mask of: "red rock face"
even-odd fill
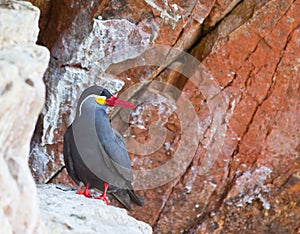
[[[53,22],[42,13],[40,41],[49,46],[58,60],[51,64],[45,78],[49,94],[54,92],[59,80],[67,80],[65,91],[71,99],[62,98],[64,92],[54,98],[49,95],[46,110],[40,117],[33,143],[36,153],[31,157],[32,169],[38,182],[50,181],[56,183],[71,183],[64,170],[52,179],[54,173],[62,169],[62,136],[75,108],[75,99],[88,83],[85,79],[102,82],[100,78],[93,78],[93,73],[85,70],[93,69],[93,48],[97,48],[106,58],[133,45],[142,45],[146,47],[164,45],[159,52],[139,51],[128,52],[100,68],[124,82],[123,94],[139,106],[133,113],[119,112],[113,115],[112,125],[125,136],[136,177],[135,186],[141,190],[137,192],[147,200],[144,206],[135,208],[131,215],[152,225],[155,233],[243,233],[247,231],[253,233],[299,233],[300,218],[299,197],[300,189],[299,174],[300,82],[299,69],[300,1],[177,1],[167,3],[148,0],[144,2],[124,1],[97,2],[88,12],[86,25],[93,25],[91,19],[100,15],[105,19],[100,24],[119,34],[108,34],[102,51],[95,36],[93,46],[83,43],[90,34],[80,28],[78,22],[86,16],[83,12],[88,6],[79,7],[69,15],[72,26],[56,18],[62,26],[60,30],[52,30],[56,36],[47,40],[51,27],[46,32],[45,21]],[[178,57],[179,53],[177,49],[190,51],[191,55],[199,60],[195,65],[189,56]],[[60,123],[53,126],[52,111],[54,106],[58,106],[57,119]],[[81,44],[86,45],[92,54],[80,52]],[[145,170],[153,171],[163,167],[163,172],[148,175]],[[75,29],[79,30],[76,47],[72,43],[72,36],[77,35]],[[178,151],[184,156],[177,159]],[[122,25],[126,25],[127,30],[122,30]],[[124,24],[114,20],[125,20]],[[155,61],[152,67],[149,61]],[[43,141],[48,143],[41,147]],[[52,76],[56,73],[62,76]]]

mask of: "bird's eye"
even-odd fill
[[[99,96],[95,97],[96,102],[101,105],[105,105],[106,101],[106,97],[104,96]]]

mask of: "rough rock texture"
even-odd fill
[[[122,81],[114,79],[116,75],[122,67],[121,62],[138,57],[152,44],[157,45],[163,44],[169,46],[165,50],[165,54],[169,54],[167,59],[163,59],[162,64],[172,61],[178,54],[178,50],[170,53],[171,46],[180,49],[186,49],[194,42],[201,28],[201,24],[212,6],[212,3],[202,4],[198,2],[181,1],[172,6],[166,2],[162,4],[150,1],[138,4],[134,1],[124,2],[123,5],[117,1],[106,2],[96,1],[86,3],[69,1],[52,1],[51,5],[43,4],[39,1],[31,1],[43,10],[40,24],[43,28],[38,42],[49,47],[52,55],[50,64],[44,78],[47,89],[46,99],[48,100],[41,114],[33,141],[30,161],[36,181],[41,182],[49,181],[61,169],[63,162],[61,153],[62,149],[62,137],[65,130],[73,118],[76,105],[76,99],[84,88],[94,83],[103,84],[114,93],[118,92],[125,83],[125,88],[137,83],[144,84],[154,79],[152,72],[158,73],[157,69],[149,66],[141,69],[134,69],[134,74],[127,73],[126,77],[120,77]],[[140,64],[123,66],[136,67]],[[116,63],[118,67],[109,68]],[[169,33],[171,29],[173,33],[171,38]],[[184,29],[188,33],[183,33]],[[169,40],[165,44],[165,39]]]
[[[49,51],[44,47],[38,46],[35,44],[39,30],[38,25],[39,9],[26,2],[12,1],[0,1],[0,110],[0,192],[0,225],[1,233],[44,233],[45,229],[40,219],[36,196],[36,188],[28,166],[28,157],[31,137],[33,133],[38,115],[44,103],[45,86],[42,80],[43,75],[47,67],[49,59]]]
[[[214,44],[204,45],[209,42],[205,38],[193,49],[192,54],[199,55],[206,68],[219,83],[222,88],[224,96],[229,102],[226,117],[228,126],[224,145],[217,161],[206,175],[199,174],[199,166],[202,162],[203,149],[198,149],[190,169],[181,180],[173,189],[172,193],[157,222],[155,230],[163,233],[171,227],[181,231],[205,233],[209,232],[240,233],[246,230],[250,232],[273,233],[277,230],[281,233],[291,233],[296,232],[300,225],[299,220],[299,200],[295,197],[297,193],[297,179],[291,181],[295,182],[287,187],[295,186],[291,192],[283,190],[284,185],[293,178],[298,178],[299,168],[299,135],[300,121],[298,116],[299,108],[299,52],[293,49],[299,45],[299,2],[270,1],[252,13],[251,21],[247,21],[237,28],[236,21],[243,22],[236,16],[249,11],[249,5],[254,3],[250,1],[244,1],[232,13],[235,17],[228,15],[208,37],[217,38]],[[195,89],[192,84],[187,84],[184,91],[192,94]],[[209,50],[206,55],[200,56],[203,47]],[[292,218],[283,218],[289,214]],[[181,222],[176,221],[182,216]]]
[[[156,1],[152,0],[138,1],[124,0],[83,2],[79,1],[50,1],[44,4],[33,0],[42,11],[40,43],[48,46],[52,53],[51,64],[45,76],[47,91],[47,101],[39,121],[32,143],[31,165],[34,176],[39,183],[47,181],[71,183],[62,167],[62,137],[65,129],[73,117],[77,98],[82,89],[92,83],[105,84],[115,93],[123,87],[121,97],[129,99],[139,106],[134,112],[120,111],[112,113],[112,124],[125,136],[135,172],[137,192],[148,199],[143,208],[135,208],[131,215],[150,223],[156,233],[246,233],[297,233],[300,227],[299,188],[299,136],[300,120],[298,116],[300,111],[299,82],[299,44],[300,4],[299,0],[282,1],[278,0],[210,1]],[[189,51],[192,57],[181,51]]]
[[[84,234],[99,233],[103,233],[112,234],[116,233],[141,234],[151,234],[152,230],[150,226],[127,215],[126,210],[107,205],[102,201],[94,199],[89,199],[77,194],[75,190],[70,190],[70,187],[58,185],[59,186],[51,185],[39,185],[37,189],[38,191],[38,196],[42,219],[43,219],[47,228],[49,233],[80,233]]]

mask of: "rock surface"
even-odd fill
[[[163,233],[171,228],[182,231],[205,233],[240,233],[244,231],[266,233],[296,233],[299,228],[299,200],[295,197],[299,192],[299,140],[300,120],[297,114],[300,110],[299,87],[299,51],[292,49],[299,45],[299,2],[290,1],[286,2],[276,1],[270,1],[264,5],[258,4],[261,8],[252,12],[250,21],[239,20],[237,25],[237,15],[243,15],[251,9],[256,9],[255,1],[244,1],[209,34],[207,38],[217,38],[213,41],[204,39],[193,49],[192,54],[199,56],[206,68],[220,85],[223,93],[228,102],[225,121],[228,121],[226,135],[221,152],[216,162],[205,175],[199,173],[203,160],[204,147],[200,146],[191,166],[175,187],[159,217],[155,230]],[[185,86],[184,91],[190,94],[192,99],[196,89],[194,85],[190,83]],[[293,187],[292,192],[288,189],[284,189],[285,185]],[[208,53],[204,55],[202,48],[208,49]],[[283,218],[289,213],[291,218]],[[177,222],[180,216],[182,222]],[[195,103],[200,103],[199,98]],[[277,216],[278,212],[282,214]]]
[[[75,190],[70,189],[70,187],[59,185],[52,185],[38,185],[38,196],[41,213],[41,216],[47,228],[49,233],[76,233],[80,234],[103,233],[112,234],[116,233],[133,234],[133,233],[140,234],[151,234],[152,230],[150,226],[127,215],[126,210],[107,205],[102,201],[94,199],[88,199],[81,195],[77,195]]]
[[[39,120],[33,141],[30,161],[35,179],[40,183],[49,181],[56,172],[60,171],[63,164],[62,155],[62,137],[65,130],[72,120],[76,106],[76,101],[82,90],[93,83],[104,84],[114,93],[118,92],[125,83],[125,88],[135,84],[153,79],[152,72],[153,68],[148,66],[140,71],[134,68],[134,74],[128,74],[124,77],[120,77],[122,81],[114,79],[116,76],[115,72],[107,72],[108,68],[116,64],[117,68],[110,68],[117,71],[120,63],[138,57],[152,44],[159,45],[167,38],[168,42],[163,44],[169,46],[166,53],[173,47],[185,50],[192,44],[201,28],[202,21],[208,14],[212,4],[208,3],[204,5],[193,1],[180,1],[181,7],[167,3],[163,4],[151,1],[140,3],[130,1],[122,3],[117,1],[109,2],[96,1],[85,3],[65,0],[60,2],[52,1],[52,8],[48,3],[43,4],[39,1],[31,1],[43,10],[40,26],[46,25],[41,32],[39,40],[41,44],[47,45],[51,52],[52,58],[44,79],[47,87],[46,103]],[[165,63],[178,55],[175,50],[174,54],[170,53],[169,58]],[[170,38],[169,30],[174,32]],[[184,29],[187,33],[181,34]],[[182,39],[177,38],[184,35]],[[188,16],[193,16],[196,20]]]
[[[17,1],[0,1],[0,110],[0,194],[0,225],[1,233],[44,233],[45,229],[43,224],[40,219],[36,195],[36,188],[28,166],[28,158],[30,142],[35,126],[36,120],[44,102],[45,87],[42,78],[48,64],[49,58],[49,51],[44,47],[39,46],[35,44],[39,30],[38,25],[39,9],[27,2]]]
[[[143,208],[135,208],[131,215],[150,223],[156,233],[241,233],[247,231],[265,233],[298,233],[300,228],[299,187],[299,137],[300,121],[298,115],[300,110],[299,85],[299,44],[300,4],[298,0],[281,1],[277,0],[263,1],[252,0],[236,1],[219,0],[215,1],[161,1],[147,0],[140,2],[130,0],[96,1],[87,3],[64,0],[59,3],[52,1],[45,3],[32,0],[42,11],[40,43],[48,46],[52,53],[51,64],[45,76],[47,91],[47,100],[32,142],[31,166],[36,181],[43,182],[47,181],[71,183],[62,166],[62,136],[74,113],[77,98],[83,88],[92,83],[105,84],[116,93],[123,87],[121,95],[139,106],[134,112],[119,111],[112,114],[112,124],[125,136],[137,179],[135,186],[140,189],[139,195],[146,197],[147,201]],[[192,58],[182,51],[190,51]],[[185,156],[177,160],[178,153]]]

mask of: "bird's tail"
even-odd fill
[[[145,200],[145,199],[135,194],[136,193],[132,190],[127,190],[128,193],[132,202],[137,205],[140,206],[142,206],[144,204]]]
[[[142,206],[145,201],[145,199],[140,197],[133,192],[135,191],[128,189],[123,189],[116,192],[112,193],[115,198],[127,209],[130,211],[132,210],[131,207],[131,202],[137,205]]]

